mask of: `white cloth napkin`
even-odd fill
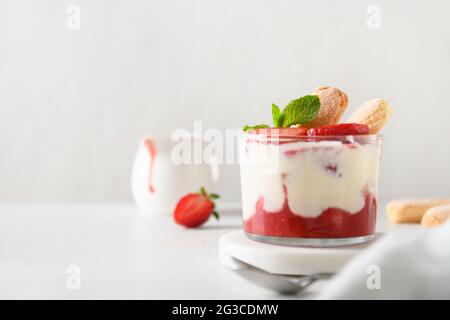
[[[412,231],[401,231],[385,236],[347,265],[338,276],[332,280],[324,289],[324,293],[320,295],[318,299],[450,299],[450,222],[432,229],[419,229]]]

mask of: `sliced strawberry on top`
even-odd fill
[[[186,227],[190,228],[194,228],[198,227],[204,223],[208,220],[211,214],[215,216],[216,219],[219,219],[219,215],[215,210],[215,203],[211,200],[219,198],[218,194],[210,193],[212,194],[207,194],[206,190],[202,187],[198,193],[191,193],[184,196],[179,200],[176,206],[173,214],[175,222]]]
[[[249,134],[262,134],[271,137],[275,136],[276,137],[295,137],[306,136],[308,128],[304,127],[299,127],[297,128],[261,128],[253,129],[248,131]]]
[[[369,133],[369,128],[367,125],[354,123],[343,123],[341,124],[336,124],[334,125],[317,127],[308,129],[308,136],[335,136],[356,135],[365,135]]]

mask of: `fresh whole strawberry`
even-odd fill
[[[215,204],[213,200],[219,198],[219,195],[212,193],[208,194],[204,188],[202,187],[198,193],[190,193],[182,197],[178,202],[173,213],[175,222],[188,228],[195,228],[200,226],[206,222],[209,218],[211,214],[217,219],[219,219],[219,215],[215,210]]]
[[[349,123],[343,123],[341,124],[336,124],[334,125],[317,127],[308,129],[308,136],[332,136],[353,135],[365,135],[369,133],[369,127],[363,124]]]

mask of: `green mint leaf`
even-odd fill
[[[213,211],[212,214],[217,220],[221,219],[219,217],[219,215],[217,211]]]
[[[280,118],[282,117],[282,113],[278,106],[276,104],[272,104],[272,115],[274,127],[278,127],[281,125]]]
[[[261,125],[250,126],[246,125],[243,127],[243,131],[246,132],[250,130],[264,128],[269,128],[269,126],[265,124],[259,124]]]
[[[217,199],[221,197],[217,194],[213,193],[212,193],[210,195],[209,193],[209,198],[212,199]]]
[[[318,96],[314,95],[308,95],[297,99],[293,100],[283,109],[284,118],[282,122],[282,127],[288,127],[292,125],[299,124],[305,124],[309,122],[314,119],[319,111],[320,107],[320,102]]]
[[[277,127],[283,127],[284,120],[285,118],[285,114],[282,113],[279,117],[278,119],[278,123]]]
[[[207,196],[207,193],[204,187],[201,187],[199,193],[200,195]]]

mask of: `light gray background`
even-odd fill
[[[346,116],[366,100],[377,97],[387,98],[396,110],[391,122],[384,132],[385,138],[380,185],[382,200],[403,196],[450,196],[449,143],[450,41],[450,1],[372,1],[294,0],[290,1],[232,0],[177,0],[142,1],[96,0],[0,0],[0,200],[6,202],[131,201],[129,182],[131,166],[139,138],[146,133],[169,133],[177,127],[192,128],[192,120],[202,120],[205,128],[236,128],[244,124],[269,121],[271,102],[283,104],[294,98],[308,93],[318,85],[333,85],[341,88],[350,95],[350,106]],[[227,166],[217,189],[229,201],[239,200],[240,194],[237,166]],[[67,8],[71,3],[81,6],[81,30],[67,30]],[[381,8],[381,30],[368,30],[366,8],[373,3]]]

